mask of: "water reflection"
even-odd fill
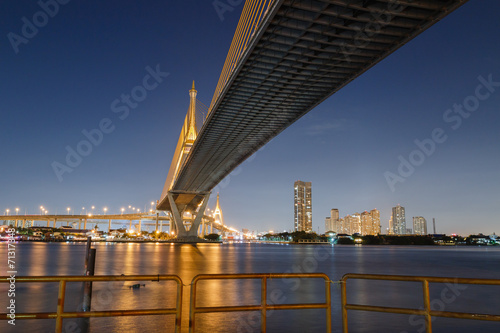
[[[188,285],[196,274],[227,273],[243,273],[324,272],[333,280],[338,280],[346,273],[358,273],[428,275],[458,277],[499,278],[500,248],[463,248],[376,246],[323,246],[303,245],[299,246],[260,244],[176,244],[101,243],[93,245],[97,250],[96,275],[113,275],[176,274]],[[85,244],[72,244],[22,243],[17,245],[18,275],[79,275],[83,273]],[[119,310],[138,308],[157,308],[174,306],[175,285],[171,283],[146,281],[143,289],[129,289],[130,282],[94,283],[93,310]],[[237,281],[217,280],[203,283],[199,290],[199,305],[223,305],[260,304],[260,282],[245,280]],[[361,283],[350,287],[351,299],[357,302],[367,304],[399,305],[417,307],[422,304],[419,286],[410,286]],[[173,331],[173,316],[155,316],[154,317],[104,318],[91,319],[89,332],[158,332]],[[276,311],[269,315],[267,328],[271,332],[315,332],[324,330],[324,311],[309,310],[305,311]],[[206,314],[197,316],[199,332],[260,332],[260,313],[248,313]],[[18,284],[18,311],[55,311],[57,303],[57,284]],[[268,295],[277,290],[283,303],[320,302],[324,300],[324,283],[303,280],[298,285],[277,279],[269,282]],[[367,332],[380,332],[377,328],[388,326],[390,331],[416,332],[422,327],[412,323],[407,316],[349,313],[352,331]],[[5,321],[0,322],[0,332],[49,332],[54,330],[53,321],[19,321],[15,331]],[[462,299],[467,299],[463,306],[474,305],[474,295],[479,294],[484,308],[499,309],[500,305],[491,294],[482,290],[466,291],[449,308],[454,310]],[[496,323],[465,323],[444,325],[445,320],[440,319],[436,321],[442,332],[471,331],[479,327],[486,332],[490,329],[500,330]],[[332,313],[334,332],[340,331],[340,289],[334,284],[332,290]],[[80,301],[78,286],[68,285],[67,311],[78,308]],[[189,326],[188,320],[190,288],[184,288],[183,318],[182,325],[187,330]],[[77,332],[72,328],[78,321],[65,320],[66,332]],[[3,305],[7,298],[5,285],[0,285],[0,301]],[[0,251],[2,258],[6,258],[6,246],[1,246]],[[434,294],[438,297],[442,289],[436,288]]]

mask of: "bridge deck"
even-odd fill
[[[242,162],[274,137],[331,95],[455,9],[467,0],[421,0],[417,1],[367,0],[277,0],[271,4],[259,28],[253,36],[213,106],[200,132],[188,158],[172,189],[178,191],[198,192],[209,191]],[[163,197],[157,208],[164,209],[169,205]],[[195,207],[200,202],[193,202],[191,206]]]

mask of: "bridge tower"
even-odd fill
[[[217,193],[217,197],[216,206],[213,214],[214,222],[219,222],[221,226],[220,231],[220,232],[224,238],[225,236],[225,232],[223,215],[222,211],[220,207],[219,197],[219,193]]]
[[[218,220],[221,225],[224,225],[223,215],[222,211],[220,207],[219,198],[219,193],[217,193],[217,198],[216,205],[213,216],[215,222],[216,221]]]
[[[189,91],[190,103],[179,138],[162,194],[162,200],[158,203],[157,208],[161,207],[161,210],[167,210],[171,212],[172,220],[172,226],[178,239],[193,241],[197,240],[197,232],[207,204],[210,192],[197,192],[177,191],[173,189],[176,180],[185,163],[198,136],[198,128],[196,118],[196,103],[197,91],[195,88],[195,82],[193,81],[192,87]],[[184,222],[188,219],[191,221],[186,229]]]

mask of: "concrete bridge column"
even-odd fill
[[[47,227],[50,227],[50,220],[47,220]]]
[[[22,228],[24,229],[25,228],[26,220],[27,219],[23,219]]]
[[[109,219],[108,226],[108,234],[111,230],[111,219]]]
[[[132,220],[130,220],[129,229],[130,231],[132,228]]]
[[[56,228],[56,225],[57,219],[54,219],[53,226],[53,228]]]
[[[86,223],[87,225],[87,218],[85,218],[84,221],[84,225],[83,229],[87,229]]]
[[[140,218],[139,220],[138,229],[138,233],[141,233],[141,222],[142,222]]]
[[[186,238],[194,240],[198,239],[198,230],[211,192],[195,193],[183,193],[185,192],[175,193],[171,191],[166,194],[169,201],[171,209],[171,220],[170,224],[175,227],[177,238]],[[184,221],[183,216],[185,211],[188,206],[188,203],[183,203],[184,199],[192,200],[192,196],[201,196],[202,201],[197,211],[193,209],[192,214],[192,220],[190,229],[188,231],[184,226]],[[180,203],[175,203],[174,194],[177,194]]]
[[[157,211],[156,216],[155,231],[156,232],[158,232],[158,226],[159,218],[159,214]]]

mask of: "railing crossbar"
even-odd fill
[[[364,311],[425,316],[426,333],[432,333],[432,317],[442,317],[460,319],[465,319],[489,321],[500,321],[500,315],[459,312],[443,311],[435,311],[431,309],[430,300],[429,283],[444,283],[461,284],[484,285],[500,285],[500,280],[492,279],[455,278],[420,276],[385,275],[371,274],[345,274],[342,279],[341,294],[342,312],[343,332],[348,333],[348,319],[347,310],[360,311]],[[360,280],[396,281],[409,282],[421,282],[422,286],[424,309],[390,307],[371,305],[353,304],[347,303],[347,280]]]

